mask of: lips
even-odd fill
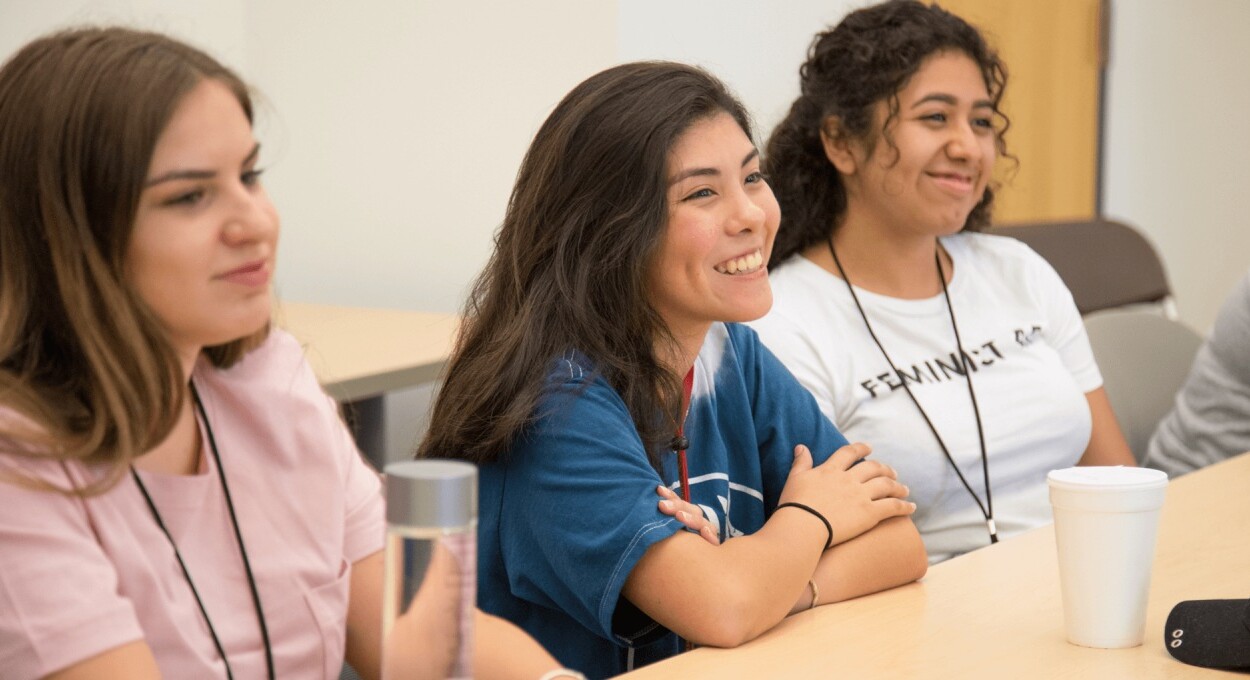
[[[764,260],[761,250],[758,248],[750,252],[724,261],[714,266],[715,270],[720,273],[730,275],[742,275],[754,273],[762,268],[764,264]]]
[[[218,276],[219,279],[229,282],[249,287],[257,287],[266,285],[270,278],[270,273],[267,260],[261,259],[243,265]]]
[[[975,184],[972,176],[960,173],[946,172],[931,172],[926,174],[941,188],[949,193],[959,196],[964,196],[969,194],[973,191]]]

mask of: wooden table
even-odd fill
[[[1057,678],[1126,679],[1238,677],[1246,676],[1183,665],[1170,657],[1163,644],[1163,627],[1169,610],[1181,600],[1250,598],[1250,457],[1248,453],[1170,482],[1161,518],[1143,646],[1128,649],[1098,650],[1075,646],[1065,641],[1053,527],[1048,525],[932,567],[921,582],[792,616],[757,640],[732,650],[702,648],[628,674],[629,679],[662,678]]]
[[[305,345],[308,359],[321,384],[331,396],[344,405],[361,450],[378,466],[385,461],[385,412],[382,396],[387,392],[433,381],[439,376],[451,351],[459,322],[457,315],[401,310],[342,307],[281,301],[275,304],[275,321]]]

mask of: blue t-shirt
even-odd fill
[[[647,548],[683,529],[682,524],[658,511],[657,484],[677,485],[676,454],[664,454],[662,478],[652,467],[624,402],[584,356],[574,353],[556,362],[540,410],[540,417],[499,463],[481,467],[480,488],[478,603],[482,609],[517,623],[566,665],[594,677],[608,677],[679,652],[679,639],[620,596],[624,581]],[[759,341],[754,331],[736,324],[712,325],[695,363],[694,384],[685,428],[691,497],[718,530],[722,541],[758,530],[774,510],[792,464],[795,444],[809,445],[818,464],[847,441],[821,413],[813,398]]]

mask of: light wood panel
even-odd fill
[[[410,387],[435,380],[450,355],[459,325],[459,316],[404,310],[357,308],[281,301],[275,307],[275,322],[307,346],[307,358],[324,389],[338,401],[350,401],[377,396],[389,391]]]
[[[1007,135],[1008,151],[1019,159],[1019,166],[1000,158],[996,175],[1002,186],[996,195],[995,222],[999,224],[1091,218],[1096,214],[1100,64],[1099,0],[941,0],[939,4],[980,28],[1005,62],[1009,75],[1003,109],[1012,121]]]

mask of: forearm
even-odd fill
[[[1100,387],[1086,394],[1091,414],[1091,435],[1087,448],[1078,464],[1083,466],[1098,465],[1115,465],[1136,466],[1136,461],[1119,426],[1104,388]]]
[[[623,590],[628,600],[665,627],[698,644],[731,647],[751,639],[777,624],[788,614],[789,606],[803,592],[820,556],[827,535],[822,523],[805,511],[785,510],[775,513],[759,531],[713,546],[694,534],[683,531],[652,546],[634,568]]]
[[[922,577],[927,569],[927,555],[918,532],[909,517],[896,517],[882,522],[871,530],[853,539],[835,546],[823,553],[811,578],[816,583],[819,594],[818,605],[828,604],[876,592],[914,581]],[[791,613],[812,607],[812,591],[808,587],[801,594],[791,609]]]
[[[540,645],[517,626],[503,619],[478,611],[475,618],[474,676],[488,680],[533,680],[554,669],[560,668],[560,664]]]

